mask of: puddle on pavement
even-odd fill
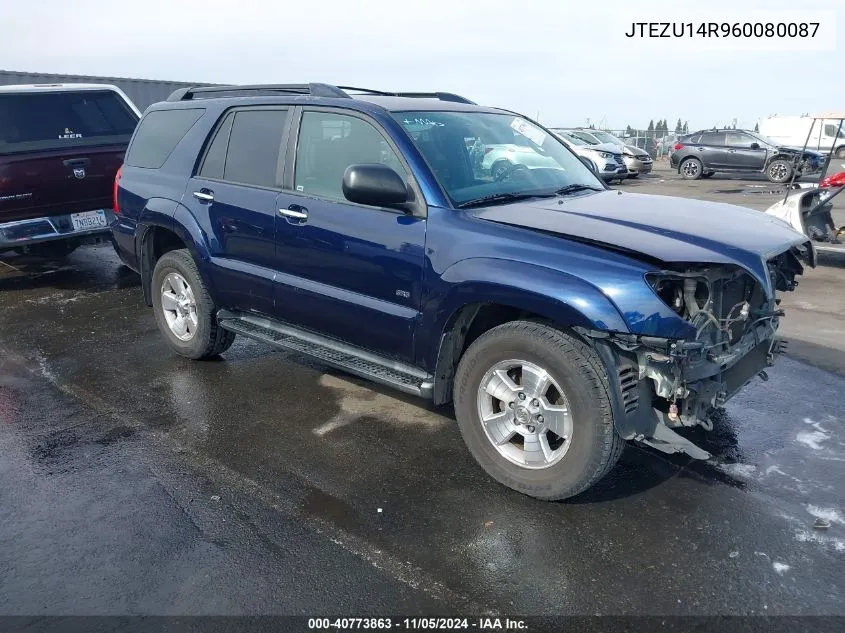
[[[785,193],[785,189],[781,188],[778,189],[774,188],[724,188],[722,189],[714,189],[709,191],[709,193],[720,194],[730,194],[753,195],[782,195]]]

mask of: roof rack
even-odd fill
[[[319,83],[310,83],[306,84],[275,84],[253,85],[226,85],[191,87],[178,89],[169,96],[167,101],[176,101],[191,100],[197,98],[223,96],[236,96],[234,95],[221,95],[221,93],[236,93],[245,92],[258,93],[263,92],[269,94],[279,93],[294,94],[341,98],[351,98],[343,90],[331,85]]]
[[[473,101],[459,95],[447,92],[391,92],[347,86],[337,86],[321,83],[301,84],[232,85],[199,86],[176,89],[168,98],[168,102],[225,96],[234,96],[238,93],[263,93],[267,95],[279,93],[339,98],[352,98],[346,91],[352,91],[370,95],[415,98],[432,98],[444,101],[476,105]]]
[[[384,91],[348,86],[338,86],[339,89],[346,91],[354,91],[377,96],[390,96],[410,98],[432,98],[444,101],[476,105],[474,102],[462,96],[453,93],[445,92],[396,92]]]

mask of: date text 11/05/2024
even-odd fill
[[[813,38],[819,30],[820,22],[709,22],[696,23],[690,22],[634,22],[624,34],[627,38],[694,38],[698,37],[729,38]]]
[[[418,630],[473,630],[529,631],[528,625],[524,620],[498,617],[456,618],[421,617],[405,618],[364,618],[351,617],[347,618],[308,618],[308,630],[384,630],[395,629]]]

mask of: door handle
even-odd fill
[[[300,220],[306,220],[308,217],[307,209],[299,205],[295,204],[291,204],[287,209],[279,209],[279,214],[288,218]]]
[[[63,165],[67,167],[82,167],[86,166],[91,163],[89,158],[77,158],[71,159],[63,160]]]
[[[207,189],[202,189],[199,191],[195,191],[192,195],[197,199],[202,202],[213,202],[214,198],[213,192]]]

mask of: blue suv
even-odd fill
[[[227,351],[237,334],[318,358],[322,362],[440,404],[452,402],[463,439],[479,464],[500,483],[541,499],[562,499],[585,491],[613,467],[627,439],[706,460],[711,456],[684,436],[683,429],[698,425],[710,429],[712,412],[770,364],[779,351],[777,291],[793,290],[805,263],[815,265],[811,243],[786,225],[755,211],[729,205],[613,191],[546,128],[514,112],[482,106],[450,93],[392,93],[311,83],[300,85],[231,86],[182,89],[144,112],[115,183],[114,244],[123,262],[141,274],[143,295],[171,349],[187,358],[206,359]],[[484,158],[491,152],[508,156],[507,169]]]

